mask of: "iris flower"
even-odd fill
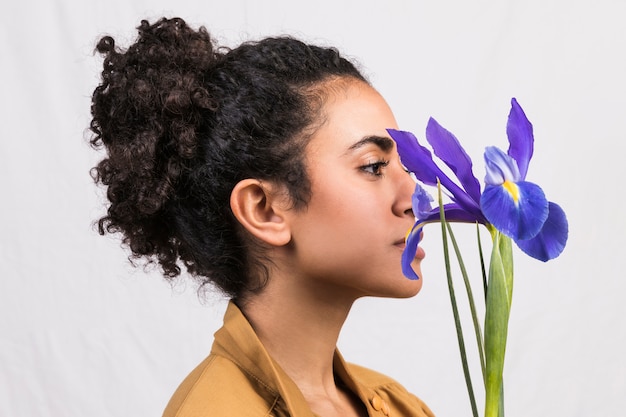
[[[486,148],[484,155],[486,170],[484,190],[474,174],[471,160],[455,136],[431,118],[426,128],[426,137],[434,153],[457,178],[452,179],[435,163],[432,153],[409,132],[389,130],[389,134],[396,141],[401,161],[417,180],[413,201],[413,209],[417,220],[408,235],[402,261],[403,273],[410,279],[420,279],[411,267],[423,226],[431,222],[442,222],[447,277],[465,376],[474,416],[478,417],[464,345],[460,319],[453,288],[447,245],[447,233],[452,234],[448,222],[466,222],[484,224],[490,232],[493,243],[489,266],[488,280],[484,281],[485,297],[484,339],[479,325],[469,281],[453,236],[452,240],[465,282],[480,356],[485,388],[485,417],[504,417],[503,370],[513,285],[513,271],[512,240],[525,253],[544,262],[558,256],[563,250],[567,241],[568,225],[565,214],[557,204],[548,201],[542,189],[536,184],[525,181],[534,148],[533,128],[516,100],[512,98],[506,131],[509,143],[507,153],[493,146]],[[432,199],[419,183],[439,187],[439,197],[444,191],[452,202],[433,209],[431,205]]]
[[[567,240],[568,226],[564,211],[556,204],[548,201],[539,185],[526,181],[529,164],[533,154],[534,140],[532,125],[517,102],[513,97],[506,130],[510,147],[507,153],[493,146],[487,147],[484,156],[486,165],[485,188],[481,193],[481,185],[473,173],[471,160],[455,136],[432,118],[427,122],[426,137],[435,154],[456,176],[455,182],[436,164],[430,151],[419,143],[416,137],[409,132],[389,129],[389,134],[396,141],[401,160],[409,172],[413,173],[417,180],[427,185],[436,186],[439,182],[453,202],[444,205],[446,221],[479,223],[495,229],[512,239],[522,251],[532,257],[545,262],[558,256],[564,248]],[[431,208],[432,199],[418,183],[413,198],[413,206],[417,221],[408,235],[406,249],[403,254],[402,265],[404,274],[410,279],[420,279],[411,267],[419,241],[421,229],[425,224],[440,220],[439,208]]]

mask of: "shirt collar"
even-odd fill
[[[263,346],[250,324],[238,307],[231,300],[225,314],[223,327],[216,332],[212,350],[213,354],[222,356],[227,358],[239,366],[243,371],[263,385],[267,390],[269,395],[281,398],[290,415],[305,416],[314,416],[309,406],[301,392],[293,381],[271,357]],[[369,393],[363,392],[364,388],[359,386],[351,375],[341,354],[336,350],[333,364],[335,375],[366,404]]]

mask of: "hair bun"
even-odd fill
[[[146,19],[138,27],[139,37],[127,50],[118,49],[112,36],[102,36],[95,49],[104,56],[101,84],[95,89],[92,99],[92,116],[91,129],[95,134],[91,141],[93,147],[106,146],[108,156],[93,171],[94,178],[108,187],[107,194],[111,203],[107,215],[99,221],[100,232],[122,231],[135,256],[153,254],[168,245],[171,222],[160,214],[164,206],[173,199],[181,174],[197,154],[198,142],[197,135],[206,113],[217,109],[217,104],[204,85],[207,72],[219,59],[210,36],[204,27],[193,31],[181,18],[163,19],[151,25]],[[178,267],[172,265],[165,272],[170,275],[178,274]]]

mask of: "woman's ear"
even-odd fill
[[[232,212],[243,227],[255,237],[273,246],[284,246],[291,240],[291,232],[283,212],[288,208],[287,196],[273,184],[260,181],[256,179],[245,179],[236,184],[231,193],[230,204]]]

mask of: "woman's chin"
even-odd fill
[[[414,265],[414,269],[420,278],[416,280],[412,280],[402,276],[403,281],[400,285],[401,289],[396,297],[399,298],[409,298],[413,297],[419,293],[422,287],[423,281],[421,271],[418,264],[417,269]]]

